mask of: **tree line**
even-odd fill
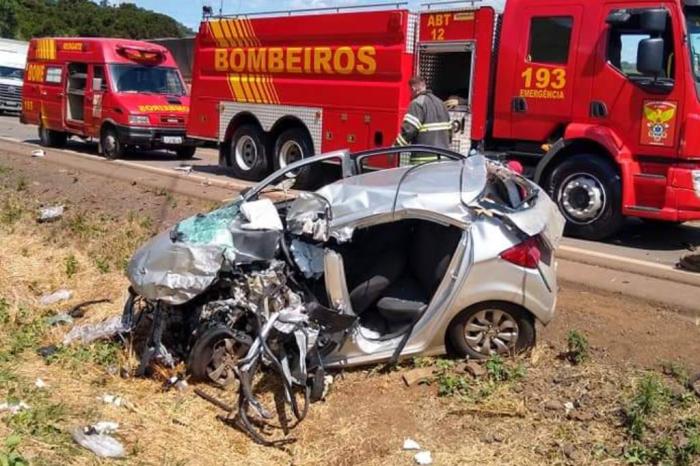
[[[141,8],[129,3],[123,3],[118,6],[109,6],[105,0],[98,3],[88,0],[0,0],[0,37],[27,40],[36,37],[73,36],[96,37],[117,37],[135,39],[148,39],[168,37],[181,37],[191,34],[190,30],[169,16]]]

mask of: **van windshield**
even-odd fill
[[[4,66],[0,66],[0,78],[20,79],[19,80],[23,79],[23,70],[21,69]]]
[[[111,77],[116,92],[125,93],[148,93],[163,94],[179,96],[186,96],[186,91],[179,74],[175,68],[155,67],[149,67],[138,65],[132,65],[114,64],[110,66]]]

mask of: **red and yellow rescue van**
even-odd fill
[[[41,145],[54,147],[62,146],[70,136],[98,139],[102,153],[109,158],[119,158],[127,148],[154,149],[164,148],[175,151],[179,158],[191,158],[196,148],[186,139],[185,130],[190,102],[187,89],[174,59],[166,48],[144,42],[121,39],[89,38],[43,38],[30,41],[22,98],[21,123],[38,125]]]

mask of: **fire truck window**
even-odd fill
[[[640,28],[640,16],[634,13],[626,23],[619,25],[611,26],[608,34],[607,55],[607,61],[614,67],[627,76],[632,77],[641,75],[637,68],[637,53],[640,42],[651,37],[651,35]],[[675,57],[673,45],[673,32],[671,20],[669,14],[666,31],[661,37],[665,40],[665,50],[664,55],[666,63],[664,77],[673,79],[675,76]]]
[[[49,66],[46,70],[45,82],[52,84],[60,84],[62,76],[62,68],[60,67]]]
[[[568,60],[573,24],[573,17],[563,16],[561,17],[540,17],[532,18],[530,32],[528,62],[559,64],[566,64]]]

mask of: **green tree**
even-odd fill
[[[18,24],[16,13],[17,6],[14,0],[0,0],[0,37],[5,38],[15,38],[17,34]]]

